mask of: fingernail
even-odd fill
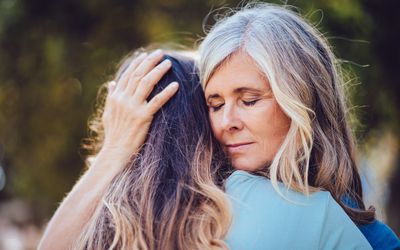
[[[171,61],[169,59],[165,59],[162,63],[166,66],[168,65],[169,67],[171,65]]]
[[[179,87],[179,86],[178,82],[172,82],[170,85],[171,88],[175,88]]]
[[[151,55],[151,56],[155,56],[154,57],[159,55],[163,52],[162,51],[161,49],[158,49],[154,51]]]

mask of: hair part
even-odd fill
[[[277,184],[279,180],[291,188],[306,194],[322,189],[329,191],[355,223],[362,224],[371,222],[376,214],[373,207],[366,211],[362,198],[361,182],[354,156],[355,144],[346,116],[346,102],[343,88],[344,84],[339,63],[322,34],[296,13],[286,8],[269,4],[253,3],[236,12],[218,20],[199,47],[200,58],[199,65],[201,83],[205,87],[214,73],[236,53],[244,53],[248,54],[268,80],[275,98],[282,110],[292,121],[287,135],[272,162],[263,173],[270,178],[276,190],[280,193]],[[342,201],[347,198],[356,202],[356,206],[350,207]]]

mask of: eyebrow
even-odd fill
[[[236,89],[235,88],[234,93],[238,93],[239,94],[245,92],[249,92],[262,93],[263,91],[259,89],[255,88],[243,87],[241,87]]]
[[[220,95],[218,94],[211,94],[213,95],[209,95],[207,98],[207,102],[209,99],[212,99],[220,97]]]
[[[240,94],[245,92],[262,93],[263,91],[259,89],[247,87],[239,87],[241,88],[237,88],[232,91],[236,94]],[[207,97],[207,101],[209,101],[211,99],[222,97],[218,94],[212,94]]]

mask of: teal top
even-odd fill
[[[327,191],[316,192],[308,196],[288,189],[281,183],[278,184],[284,198],[274,189],[270,180],[264,177],[254,175],[237,169],[227,180],[225,185],[227,194],[232,205],[233,221],[227,236],[226,242],[231,250],[283,249],[287,250],[294,249],[298,250],[303,249],[372,249],[365,237]]]

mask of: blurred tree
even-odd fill
[[[86,125],[87,119],[93,108],[97,87],[111,76],[115,69],[116,65],[123,56],[132,50],[150,43],[171,41],[191,46],[202,28],[201,21],[210,9],[210,3],[198,0],[192,1],[139,1],[123,0],[115,1],[39,0],[35,1],[21,0],[5,0],[0,2],[0,91],[0,142],[5,153],[2,161],[8,178],[6,189],[1,194],[3,198],[14,196],[22,198],[32,204],[34,214],[38,221],[48,216],[56,207],[61,198],[71,187],[82,169],[83,161],[78,152],[81,139],[86,136]]]
[[[362,2],[365,10],[373,21],[370,26],[371,32],[371,37],[372,53],[374,57],[374,67],[376,71],[376,76],[373,83],[373,88],[369,89],[369,99],[365,103],[372,103],[373,114],[369,116],[369,120],[366,123],[382,127],[382,125],[388,127],[396,133],[398,145],[400,141],[400,97],[400,76],[398,71],[400,68],[400,49],[399,45],[400,35],[400,16],[398,12],[400,5],[399,1],[387,0],[378,1],[374,0],[363,0]],[[397,157],[395,169],[389,184],[390,194],[387,211],[388,213],[388,222],[399,236],[400,233],[400,200],[397,192],[400,190],[400,161],[399,157],[400,153],[397,153]]]

